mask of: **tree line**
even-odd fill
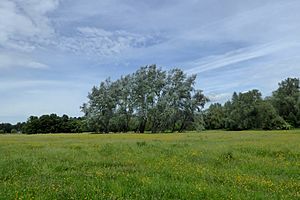
[[[281,82],[277,90],[271,94],[273,95],[262,99],[262,94],[257,90],[253,90],[243,93],[233,93],[232,99],[223,105],[217,103],[209,105],[211,106],[203,113],[205,128],[208,129],[220,129],[237,130],[260,129],[264,129],[268,130],[275,129],[281,129],[300,128],[300,100],[299,79],[295,78],[288,78]]]
[[[84,118],[80,117],[70,117],[67,115],[62,115],[61,117],[55,114],[51,114],[49,115],[43,115],[39,117],[35,116],[30,116],[27,121],[27,122],[20,123],[20,122],[15,125],[10,124],[8,123],[4,123],[0,124],[0,133],[24,133],[28,134],[47,133],[79,133],[92,131],[87,128]]]
[[[13,125],[9,123],[0,123],[0,134],[9,133],[21,133],[25,124],[25,122],[21,123],[21,122],[16,123],[18,124]]]
[[[109,79],[101,83],[99,87],[94,87],[88,96],[89,100],[82,108],[89,126],[98,132],[122,132],[133,131],[143,133],[144,131],[159,132],[169,132],[191,130],[217,129],[236,130],[263,129],[267,130],[276,129],[288,129],[300,127],[300,98],[299,79],[295,78],[289,78],[279,83],[278,89],[272,93],[272,96],[263,98],[261,92],[256,89],[241,93],[234,92],[231,100],[227,101],[224,105],[217,103],[211,104],[208,109],[203,110],[204,106],[210,100],[204,96],[201,90],[195,88],[195,83],[196,75],[187,76],[181,69],[173,69],[169,71],[164,71],[153,65],[140,68],[137,72],[119,79],[113,82]]]
[[[70,133],[93,132],[105,133],[114,132],[140,132],[138,133],[150,132],[154,133],[161,132],[180,132],[188,130],[211,130],[215,129],[236,130],[263,129],[269,130],[276,129],[288,129],[300,127],[300,87],[298,78],[288,78],[279,83],[277,90],[273,91],[271,96],[263,98],[261,92],[255,89],[242,93],[238,93],[234,92],[231,99],[224,104],[216,103],[211,104],[207,109],[203,109],[209,100],[203,93],[203,91],[195,88],[196,75],[187,75],[180,69],[173,69],[165,71],[152,65],[150,66],[142,67],[134,73],[120,78],[114,81],[107,79],[98,86],[94,86],[88,96],[88,101],[81,106],[84,117],[71,117],[64,115],[60,117],[55,114],[29,117],[27,122],[19,123],[13,125],[6,123],[0,124],[0,133],[25,133],[29,134],[44,133]]]

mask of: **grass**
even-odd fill
[[[291,131],[250,131],[236,132],[210,131],[198,133],[168,134],[119,134],[103,135],[81,134],[33,135],[0,135],[0,199],[119,199],[259,199],[300,199],[300,129]]]

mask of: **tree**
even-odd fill
[[[150,66],[142,67],[134,73],[121,78],[113,82],[107,81],[101,83],[100,87],[94,87],[88,97],[89,101],[82,106],[82,109],[85,114],[87,121],[99,130],[104,132],[115,131],[121,131],[125,132],[132,130],[142,133],[149,129],[152,133],[169,130],[176,131],[174,130],[183,131],[191,124],[195,122],[194,117],[204,106],[208,99],[203,95],[201,90],[196,90],[194,87],[196,76],[188,76],[179,69],[175,69],[168,72],[161,70],[154,65]]]
[[[162,103],[164,108],[164,112],[161,112],[161,117],[164,124],[165,129],[169,129],[173,132],[177,130],[181,132],[194,123],[195,123],[195,116],[199,114],[199,113],[204,106],[208,99],[203,95],[201,90],[196,90],[194,87],[195,83],[196,75],[188,76],[181,71],[183,70],[177,69],[170,70],[166,79],[166,85],[163,90],[162,97]]]
[[[211,104],[210,106],[204,113],[205,128],[208,129],[224,129],[225,127],[225,110],[223,106],[219,103],[214,103],[216,104]]]
[[[267,98],[264,100],[262,99],[261,94],[258,90],[254,90],[244,93],[233,93],[232,100],[225,103],[224,108],[226,116],[225,125],[226,128],[233,130],[256,129],[256,128],[267,129],[290,129],[290,124],[295,127],[300,127],[300,92],[299,79],[295,78],[289,78],[279,83],[279,88],[275,91],[274,91],[272,96]]]
[[[258,111],[256,118],[257,124],[256,123],[256,128],[259,128],[267,130],[280,129],[289,129],[289,127],[288,123],[285,122],[283,118],[279,116],[275,109],[269,101],[262,101],[256,106]]]
[[[225,124],[226,128],[233,130],[242,130],[256,128],[256,122],[257,110],[256,105],[262,101],[261,93],[257,90],[252,90],[245,93],[240,93],[238,94],[234,93],[231,102],[226,104],[227,107],[225,108],[227,111],[226,116],[226,120]]]
[[[279,84],[279,88],[275,91],[273,93],[272,97],[270,97],[270,100],[273,105],[276,109],[279,115],[290,124],[295,127],[300,127],[300,90],[299,79],[295,78],[288,78],[280,83]]]
[[[12,124],[8,123],[1,123],[0,126],[0,133],[11,133],[11,130],[15,128],[14,127]]]
[[[133,107],[132,90],[131,86],[133,81],[132,76],[128,75],[124,77],[123,77],[115,82],[116,92],[119,95],[115,98],[117,99],[116,114],[115,113],[113,120],[112,118],[112,123],[116,132],[126,132],[130,130],[130,124],[133,114]]]
[[[135,113],[139,120],[139,125],[138,129],[140,133],[144,133],[148,120],[151,120],[152,129],[154,133],[158,127],[158,120],[153,117],[157,112],[157,103],[158,105],[162,94],[162,90],[165,85],[165,77],[166,72],[162,71],[161,69],[157,69],[156,65],[150,65],[152,66],[141,67],[137,72],[133,74],[132,91],[133,102],[134,102]]]
[[[37,134],[39,129],[39,118],[35,116],[30,116],[28,119],[26,124],[23,129],[24,129],[23,132],[29,134]]]
[[[97,131],[102,132],[108,133],[110,130],[110,123],[114,113],[114,109],[116,108],[116,99],[114,98],[116,94],[114,90],[116,88],[114,88],[110,79],[106,79],[105,81],[101,83],[99,87],[93,87],[92,92],[88,94],[89,101],[88,103],[83,105],[82,107],[82,111],[84,112],[86,116],[89,120],[91,126],[95,128]]]
[[[72,118],[66,115],[64,115],[61,117],[55,114],[52,114],[48,115],[43,115],[39,117],[35,116],[33,116],[29,117],[26,123],[18,123],[15,127],[15,129],[19,131],[21,130],[17,127],[21,127],[22,132],[27,134],[48,133],[76,133],[83,132],[83,130],[88,130],[83,128],[84,120],[84,118]]]
[[[263,100],[261,93],[257,90],[252,90],[245,93],[234,93],[231,101],[227,102],[224,106],[225,114],[226,115],[225,122],[225,126],[227,129],[234,130],[261,129],[284,129],[288,128],[288,124],[278,115],[271,103],[267,100]]]

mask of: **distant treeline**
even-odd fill
[[[35,116],[32,116],[28,118],[27,122],[19,123],[15,124],[17,125],[12,125],[8,123],[4,123],[0,124],[0,133],[24,133],[28,134],[47,133],[75,133],[88,132],[90,131],[85,124],[86,124],[84,119],[80,117],[78,118],[74,117],[70,117],[66,115],[61,116],[61,117],[55,114],[52,114],[48,115],[43,115],[39,117]]]
[[[148,132],[180,132],[188,130],[208,130],[215,129],[238,130],[261,129],[269,130],[276,129],[283,129],[300,128],[300,93],[299,78],[288,78],[280,83],[278,89],[274,91],[270,97],[263,98],[261,92],[255,89],[244,93],[233,93],[232,99],[223,105],[218,103],[211,104],[208,109],[204,109],[205,104],[210,101],[200,90],[195,88],[195,83],[196,75],[189,76],[179,69],[174,69],[167,71],[158,68],[154,65],[139,68],[135,73],[122,77],[114,82],[109,79],[103,81],[98,87],[94,86],[88,96],[88,102],[82,105],[82,111],[85,113],[84,117],[75,118],[64,115],[60,117],[55,114],[39,116],[41,117],[31,116],[26,122],[13,125],[5,123],[0,125],[0,133],[25,133],[29,134],[44,133],[69,133],[92,132],[106,133],[113,132],[127,132],[132,131],[141,133]]]
[[[13,125],[9,123],[0,123],[0,134],[5,133],[21,133],[25,124],[26,124],[25,122],[21,123],[20,122],[18,123],[14,125]]]
[[[219,129],[238,130],[261,129],[269,130],[276,129],[283,129],[300,128],[300,102],[299,79],[293,78],[289,78],[279,83],[279,88],[273,92],[272,96],[263,99],[261,93],[257,90],[253,90],[243,93],[234,93],[231,100],[222,105],[218,103],[211,104],[209,108],[203,112],[204,123],[206,129]]]

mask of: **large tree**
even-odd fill
[[[116,109],[116,103],[117,99],[115,98],[117,94],[116,93],[117,89],[116,84],[111,82],[110,79],[107,79],[101,83],[99,87],[93,87],[91,93],[88,94],[89,101],[88,103],[83,105],[82,109],[88,119],[90,124],[96,131],[108,133],[110,130],[110,124],[114,114],[114,110]]]
[[[182,131],[195,122],[195,117],[198,116],[200,111],[208,100],[203,94],[201,90],[194,89],[196,75],[188,76],[180,69],[173,69],[168,72],[168,76],[166,78],[166,85],[163,90],[163,96],[162,100],[165,109],[163,113],[161,113],[165,129],[171,130],[172,132],[177,131]]]
[[[270,99],[273,105],[276,109],[280,116],[290,124],[295,127],[300,127],[300,90],[299,79],[295,78],[288,78],[280,83],[279,84],[279,88],[275,91],[274,91],[272,96]]]
[[[139,125],[138,129],[142,134],[145,130],[148,120],[151,120],[153,130],[157,128],[157,120],[153,116],[157,114],[157,106],[161,99],[162,91],[165,86],[165,82],[166,72],[159,69],[154,65],[150,65],[152,66],[143,67],[138,70],[133,76],[132,92],[132,96],[137,117],[138,117],[139,121]]]
[[[126,75],[128,76],[123,77],[115,82],[114,83],[114,91],[117,95],[116,97],[115,95],[116,102],[115,100],[116,105],[116,109],[112,121],[111,119],[112,127],[112,131],[122,132],[126,132],[130,130],[130,123],[132,119],[133,113],[133,101],[131,90],[132,92],[131,84],[132,86],[132,78],[130,75]]]

